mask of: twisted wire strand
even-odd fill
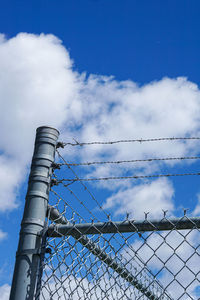
[[[58,181],[61,183],[67,181],[71,182],[80,181],[80,182],[85,181],[101,181],[112,180],[129,179],[142,179],[149,178],[166,177],[184,176],[195,176],[200,175],[200,172],[196,172],[198,173],[189,173],[171,174],[161,174],[147,175],[143,175],[135,176],[137,175],[129,176],[115,176],[107,177],[89,178],[72,178],[67,179],[64,178]]]
[[[75,143],[65,142],[62,143],[64,147],[65,146],[69,145],[72,146],[77,146],[94,145],[110,145],[120,143],[125,143],[140,142],[138,143],[147,142],[165,141],[169,141],[186,140],[200,140],[200,137],[168,137],[164,138],[160,138],[138,139],[129,139],[110,141],[101,141],[83,142],[78,142],[78,141],[74,139]]]
[[[198,156],[193,156],[191,157],[176,157],[158,158],[138,159],[131,160],[127,160],[109,161],[94,161],[90,162],[74,163],[70,163],[72,162],[67,163],[68,166],[88,166],[93,165],[110,164],[115,164],[130,163],[145,162],[160,161],[164,161],[181,160],[195,160],[200,159],[200,157]],[[63,166],[67,164],[65,163],[60,163],[59,166]]]

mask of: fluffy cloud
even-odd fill
[[[115,140],[122,139],[198,135],[200,126],[200,92],[197,85],[184,78],[171,79],[167,78],[140,86],[130,80],[120,82],[111,77],[79,74],[73,70],[73,64],[68,52],[54,35],[37,35],[22,33],[8,40],[2,34],[0,40],[0,102],[1,106],[0,119],[1,132],[0,137],[0,163],[1,169],[0,176],[1,180],[0,193],[0,210],[13,209],[16,205],[16,193],[26,174],[25,168],[31,157],[34,137],[36,127],[46,124],[61,129],[63,139],[67,141],[73,137],[81,141],[102,140]],[[199,147],[198,143],[176,141],[172,142],[124,144],[109,146],[96,146],[79,150],[66,149],[65,153],[68,158],[79,156],[82,160],[101,159],[140,159],[148,157],[178,156],[194,154],[198,152]],[[138,164],[115,167],[103,167],[89,171],[90,175],[99,176],[125,174],[129,172],[140,174],[148,174],[160,169],[160,164],[154,164],[146,166]],[[164,207],[173,207],[169,196],[163,196],[163,186],[158,180],[159,184],[152,183],[151,187],[155,186],[162,189],[161,195],[160,203],[164,200]],[[136,191],[141,195],[145,194],[148,185],[139,185]],[[134,191],[134,185],[129,182],[129,196]],[[123,195],[125,187],[122,188],[116,196]],[[5,197],[10,200],[5,202]],[[169,193],[173,189],[169,187]],[[144,187],[144,192],[140,191]]]
[[[138,219],[139,218],[144,218],[144,212],[150,212],[150,217],[156,217],[162,214],[162,209],[172,211],[174,207],[173,204],[172,199],[174,192],[174,190],[170,182],[164,178],[143,184],[138,185],[133,187],[126,190],[120,191],[116,193],[112,196],[107,199],[104,205],[104,209],[114,209],[116,215],[120,214],[124,214],[127,212],[132,214],[130,215]]]
[[[7,284],[2,285],[4,286],[0,286],[0,290],[1,300],[8,300],[9,298],[10,290],[10,286]]]
[[[197,200],[197,204],[193,212],[194,217],[195,216],[199,216],[200,214],[200,194],[197,195],[198,202]]]
[[[11,39],[7,40],[1,36],[0,45],[0,103],[1,107],[0,116],[0,125],[1,129],[0,136],[0,177],[1,181],[0,186],[0,210],[2,211],[16,207],[16,191],[26,174],[25,167],[31,157],[35,131],[37,127],[45,124],[60,127],[67,120],[73,120],[72,111],[75,115],[79,113],[79,103],[75,106],[76,98],[76,73],[72,72],[72,62],[66,49],[62,46],[60,41],[54,35],[42,35],[38,36],[30,34],[22,33]]]
[[[73,61],[59,39],[52,35],[38,35],[22,33],[8,40],[0,34],[0,129],[0,212],[16,208],[18,204],[16,200],[20,186],[27,173],[26,168],[30,160],[33,149],[35,130],[38,126],[45,125],[54,126],[62,131],[62,140],[73,142],[72,137],[80,141],[101,141],[125,139],[191,136],[199,136],[200,126],[200,91],[197,85],[182,77],[173,79],[167,78],[140,86],[130,80],[124,81],[117,81],[113,77],[79,74],[73,70]],[[104,204],[104,208],[115,211],[116,215],[129,211],[137,218],[144,216],[144,212],[151,211],[151,217],[157,217],[163,209],[174,211],[173,197],[175,189],[167,178],[141,183],[130,181],[108,184],[104,186],[113,191]],[[95,146],[76,149],[66,148],[64,153],[68,159],[91,160],[117,160],[140,159],[152,157],[179,156],[198,154],[199,150],[199,143],[178,141],[166,142],[122,144],[109,146]],[[162,167],[171,167],[178,162],[171,163],[165,162],[165,164],[135,164],[100,167],[91,169],[83,175],[90,176],[96,176],[149,174],[158,170]],[[9,285],[5,285],[0,288],[0,293],[3,300],[8,299]],[[0,239],[6,235],[0,231]],[[194,213],[199,213],[199,205]]]
[[[81,137],[86,140],[111,140],[138,138],[182,136],[190,136],[199,132],[199,126],[200,94],[197,85],[188,81],[184,78],[171,79],[165,78],[158,82],[156,81],[141,87],[130,81],[119,82],[110,77],[101,77],[92,75],[88,79],[81,92],[84,113],[83,120],[84,127],[81,133]],[[166,143],[154,143],[143,146],[135,144],[131,148],[126,145],[121,145],[116,152],[117,157],[125,155],[130,158],[135,154],[141,158],[146,154],[177,155],[186,154],[190,147],[187,143],[174,142],[172,147],[168,147],[170,144]]]

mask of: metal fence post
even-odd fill
[[[30,300],[34,299],[38,268],[40,259],[42,238],[41,237],[44,227],[47,209],[52,168],[52,162],[54,162],[56,145],[59,133],[56,129],[46,126],[38,128],[36,133],[35,146],[32,162],[27,194],[23,217],[22,221],[19,241],[12,284],[10,296],[10,300]]]

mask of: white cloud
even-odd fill
[[[7,234],[8,233],[4,232],[0,229],[0,241],[4,240],[7,236]]]
[[[192,216],[199,216],[200,214],[200,194],[198,194],[197,197],[197,203],[195,208],[192,214],[194,215]]]
[[[10,291],[10,286],[7,284],[2,285],[4,286],[0,286],[0,290],[1,300],[8,300],[9,299]]]
[[[38,126],[45,125],[51,125],[59,128],[66,120],[72,121],[74,117],[73,112],[79,114],[79,104],[75,105],[77,86],[76,73],[72,72],[72,62],[66,49],[62,46],[60,41],[54,35],[42,35],[38,36],[30,34],[22,33],[11,39],[7,40],[1,36],[0,43],[0,103],[1,107],[0,116],[0,125],[1,129],[0,136],[0,165],[1,169],[0,174],[1,181],[0,186],[0,210],[2,211],[16,207],[16,191],[26,174],[25,166],[30,160],[33,148],[35,130]]]
[[[135,218],[144,218],[144,212],[150,212],[150,218],[157,217],[163,215],[162,209],[172,211],[174,207],[173,199],[174,191],[173,187],[169,180],[163,178],[154,181],[143,184],[138,185],[131,188],[119,191],[107,199],[104,205],[103,209],[114,209],[116,215],[123,214],[127,212],[131,214]]]
[[[52,35],[42,35],[38,36],[24,33],[16,36],[16,37],[4,42],[0,46],[0,73],[1,79],[0,83],[1,115],[1,150],[12,156],[17,156],[24,160],[27,156],[26,151],[33,143],[32,138],[36,127],[47,123],[53,126],[59,127],[66,119],[73,119],[71,106],[75,100],[76,82],[76,74],[71,70],[72,62],[69,57],[67,50],[63,47],[58,39]],[[11,146],[11,145],[15,145],[15,152]]]
[[[200,108],[199,104],[200,98],[200,94],[197,85],[188,81],[184,78],[171,79],[165,78],[157,82],[153,82],[142,87],[137,86],[134,82],[130,81],[119,82],[110,77],[90,76],[83,89],[81,94],[83,101],[84,119],[84,129],[81,133],[84,140],[111,140],[139,138],[179,136],[183,136],[195,134],[199,131],[199,112]],[[137,145],[127,147],[127,144],[120,146],[115,156],[120,156],[132,157],[135,153],[139,157],[143,157],[145,154],[178,155],[186,154],[189,147],[187,143],[174,142],[173,144],[166,143],[153,143],[145,146]]]
[[[21,164],[17,162],[16,158],[7,158],[3,155],[1,155],[0,158],[0,211],[5,211],[9,209],[13,209],[17,207],[18,203],[16,201],[16,196],[18,195],[19,191],[19,186],[25,174],[24,173],[23,167],[24,163],[21,167],[20,165]]]
[[[47,125],[54,126],[61,130],[63,139],[68,140],[74,137],[81,141],[110,140],[163,137],[196,136],[200,133],[200,91],[197,85],[182,77],[174,79],[166,78],[140,86],[130,80],[120,82],[111,77],[90,75],[87,79],[84,74],[79,74],[73,71],[73,63],[68,52],[54,35],[38,35],[22,33],[9,40],[0,34],[0,129],[0,211],[14,209],[17,205],[16,197],[20,186],[26,175],[26,167],[30,160],[33,149],[35,130],[38,126]],[[143,217],[145,212],[150,211],[152,217],[156,217],[161,213],[161,209],[173,211],[174,207],[173,199],[174,193],[174,188],[168,179],[159,179],[154,181],[136,185],[138,182],[131,181],[108,184],[108,188],[119,188],[104,202],[104,208],[113,209],[118,215],[130,211],[135,218]],[[172,142],[122,144],[110,146],[94,146],[78,150],[69,148],[65,148],[65,156],[72,158],[79,154],[82,160],[114,160],[141,159],[149,157],[181,156],[199,153],[199,143],[176,141]],[[88,175],[103,176],[126,174],[149,174],[159,169],[161,164],[138,165],[109,166],[91,170]],[[0,288],[0,293],[4,300],[8,299],[9,285],[5,285]],[[4,233],[0,231],[0,237],[4,238]],[[199,207],[194,213],[199,213]]]
[[[36,127],[47,124],[61,129],[63,139],[67,140],[73,136],[81,141],[104,140],[116,140],[121,139],[197,135],[200,127],[200,92],[197,85],[182,77],[174,79],[166,78],[140,86],[130,80],[120,82],[111,77],[90,75],[87,79],[84,74],[79,74],[73,71],[73,64],[68,52],[54,35],[38,35],[22,33],[8,40],[2,34],[0,40],[0,102],[1,106],[0,119],[0,151],[1,180],[0,195],[0,210],[13,209],[16,205],[16,192],[26,175],[25,167],[30,160],[32,152],[34,136]],[[68,157],[81,155],[82,160],[102,159],[102,154],[105,159],[140,159],[148,157],[180,156],[198,153],[199,147],[198,143],[176,141],[178,142],[173,142],[121,144],[110,147],[102,146],[83,148],[80,152],[74,148],[64,150]],[[94,169],[90,174],[99,176],[125,174],[130,171],[135,174],[148,174],[160,169],[159,163],[145,166],[140,164],[134,165],[132,165]],[[172,209],[172,203],[169,196],[165,193],[162,184],[157,184],[157,188],[161,190],[164,208]],[[148,185],[143,185],[137,188],[137,193],[144,195]],[[129,196],[134,190],[133,183],[128,182]],[[118,186],[125,183],[117,182]],[[140,188],[144,187],[144,193]]]
[[[190,137],[199,135],[200,121],[199,117],[200,103],[200,92],[197,85],[182,77],[174,79],[167,78],[147,84],[141,87],[132,81],[118,81],[111,77],[90,75],[88,79],[82,82],[82,88],[79,93],[82,102],[83,113],[79,129],[71,133],[79,141],[106,141],[113,140],[170,137]],[[73,151],[66,149],[66,157],[71,160],[75,160],[75,155],[80,155],[82,161],[123,160],[188,156],[197,154],[199,151],[199,142],[183,141],[169,141],[146,143],[133,143],[115,144],[111,146],[101,145],[96,145],[88,147],[84,147],[78,150],[73,147]],[[178,164],[184,164],[189,165],[188,161],[166,161],[162,163],[141,163],[117,165],[97,166],[97,168],[90,169],[89,176],[100,177],[136,175],[146,175],[155,173],[159,173],[160,167],[165,166],[169,167]],[[100,184],[105,187],[113,190],[122,185],[130,187],[138,183],[132,181],[132,183],[125,181],[115,181]],[[63,136],[66,141],[69,137],[69,132]]]

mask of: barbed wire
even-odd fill
[[[90,162],[74,163],[70,163],[72,162],[67,163],[68,166],[88,166],[93,165],[110,164],[114,164],[131,163],[144,162],[161,161],[181,160],[191,160],[200,159],[200,157],[199,156],[196,156],[192,157],[175,157],[161,158],[157,158],[139,159],[127,160],[109,161],[94,161]],[[60,163],[59,166],[63,166],[67,164],[65,163]]]
[[[64,178],[58,181],[58,183],[67,182],[72,182],[81,181],[79,182],[88,181],[101,181],[112,180],[129,179],[140,179],[151,178],[164,177],[168,177],[185,176],[195,176],[200,175],[200,172],[196,172],[198,173],[189,173],[171,174],[161,174],[145,175],[141,175],[135,176],[137,175],[129,176],[115,176],[107,177],[89,178],[72,178],[66,179]]]
[[[95,145],[110,145],[120,143],[125,143],[140,142],[138,143],[147,142],[166,141],[186,140],[200,140],[200,137],[168,137],[164,138],[160,138],[138,139],[129,139],[110,141],[100,141],[84,142],[80,142],[74,139],[75,143],[65,142],[60,143],[64,146],[70,145],[71,146],[76,146]]]

